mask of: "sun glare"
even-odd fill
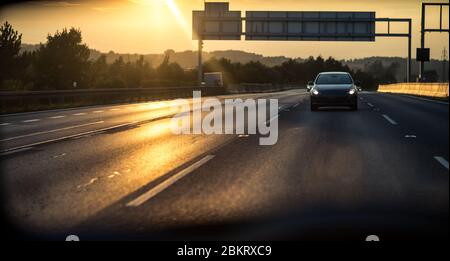
[[[130,2],[147,7],[150,12],[150,21],[152,25],[156,25],[160,29],[164,28],[169,22],[174,21],[183,31],[186,35],[190,36],[190,28],[188,22],[183,15],[176,1],[177,0],[129,0]]]
[[[165,2],[169,8],[171,12],[175,17],[178,23],[183,29],[186,33],[187,32],[189,27],[180,10],[174,0],[165,0]]]

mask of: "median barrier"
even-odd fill
[[[392,93],[409,94],[414,95],[431,97],[440,98],[449,98],[449,83],[397,83],[395,84],[391,84],[379,85],[378,92],[387,93]]]

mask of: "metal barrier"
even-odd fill
[[[300,85],[288,84],[269,84],[271,83],[266,84],[246,83],[243,83],[239,84],[230,84],[227,88],[227,92],[230,93],[254,93],[259,92],[257,93],[270,92],[282,91],[286,90],[303,88],[305,88]]]
[[[410,94],[415,95],[432,97],[441,98],[449,98],[449,83],[396,83],[398,84],[379,85],[378,92],[389,93],[393,93]]]
[[[60,107],[65,105],[68,107],[73,106],[120,103],[138,102],[142,102],[155,100],[191,97],[194,90],[202,91],[202,96],[210,96],[223,94],[227,91],[222,87],[169,87],[165,88],[140,88],[118,89],[94,89],[72,90],[33,91],[0,91],[0,113],[6,113],[35,110]]]
[[[48,109],[56,108],[120,103],[142,102],[167,99],[183,98],[192,97],[192,92],[196,90],[202,91],[202,96],[212,96],[226,94],[268,92],[272,92],[300,88],[300,85],[283,85],[261,84],[242,84],[232,87],[225,88],[223,87],[187,87],[145,88],[109,89],[92,89],[70,90],[32,91],[0,91],[0,114]]]

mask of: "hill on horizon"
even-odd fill
[[[214,58],[219,59],[224,58],[236,63],[247,63],[251,61],[258,61],[267,66],[271,67],[279,65],[291,59],[294,59],[301,62],[308,57],[301,58],[299,57],[294,58],[283,56],[269,56],[237,50],[216,50],[218,51],[203,52],[203,57],[204,61]],[[356,58],[345,60],[339,60],[344,64],[348,65],[351,69],[355,70],[359,69],[364,71],[371,64],[380,60],[383,66],[388,66],[394,63],[399,63],[399,68],[396,75],[397,81],[404,81],[406,78],[406,67],[407,59],[402,57],[383,57],[378,56],[374,57]],[[126,62],[134,62],[142,55],[146,61],[155,67],[163,62],[165,55],[164,53],[157,54],[119,53],[111,51],[105,53],[94,49],[90,49],[90,60],[97,60],[101,55],[105,55],[108,63],[112,63],[120,57]],[[178,63],[183,69],[191,69],[197,67],[197,51],[188,50],[179,52],[171,50],[166,50],[170,58],[170,62]],[[426,64],[426,70],[435,70],[441,80],[443,73],[443,61],[433,59]],[[39,44],[22,44],[22,51],[34,51],[39,48]],[[419,67],[419,63],[413,59],[411,68],[413,79],[418,75]],[[447,63],[447,74],[446,79],[448,82],[448,60]],[[324,56],[324,59],[329,58]]]

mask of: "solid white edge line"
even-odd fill
[[[96,121],[98,122],[93,122],[85,124],[70,126],[62,128],[50,130],[48,131],[44,131],[32,133],[18,136],[2,139],[0,141],[1,142],[7,141],[24,138],[27,137],[51,133],[66,130],[82,127],[88,126],[91,125],[104,123],[104,121]]]
[[[24,147],[26,148],[22,148],[17,150],[4,152],[0,153],[0,156],[5,156],[16,153],[25,151],[33,149],[35,147]]]
[[[126,206],[131,207],[137,207],[144,203],[155,196],[169,187],[182,178],[198,168],[216,156],[212,155],[207,155],[201,159],[167,179],[153,188],[126,204]]]
[[[434,156],[435,161],[436,160],[443,166],[448,170],[449,170],[449,162],[447,160],[440,156]]]
[[[404,97],[408,97],[414,99],[425,101],[441,104],[445,105],[449,105],[449,102],[445,102],[431,99],[427,98],[414,96],[405,94],[403,94]]]
[[[23,145],[16,147],[5,149],[0,151],[0,154],[5,153],[11,151],[16,151],[22,149],[22,148],[33,147],[58,141],[65,140],[78,137],[81,136],[90,135],[104,132],[111,129],[118,128],[131,125],[129,124],[131,123],[123,123],[125,124],[121,124],[96,130],[89,131],[81,133],[71,135],[53,139],[37,142],[30,144]]]
[[[388,116],[384,114],[381,115],[387,120],[387,121],[393,125],[397,125],[397,122],[392,119]]]

